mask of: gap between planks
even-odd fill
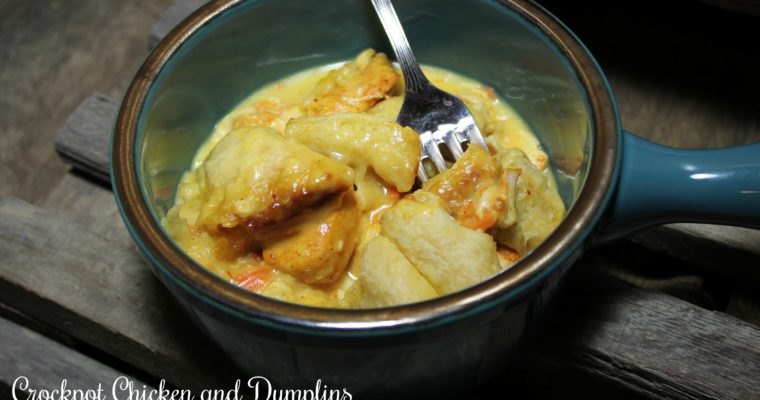
[[[224,377],[231,369],[214,345],[194,326],[147,267],[129,242],[108,240],[102,232],[95,234],[75,220],[57,217],[49,212],[13,198],[2,198],[0,204],[0,256],[4,261],[0,267],[0,302],[7,305],[144,370],[151,374],[190,389],[228,385]],[[94,226],[121,222],[105,219],[99,221],[92,219]]]
[[[37,390],[41,389],[50,390],[60,389],[64,378],[68,389],[81,390],[97,390],[99,386],[110,396],[112,384],[122,377],[132,381],[136,388],[142,388],[145,384],[136,378],[129,376],[35,332],[4,318],[0,317],[0,355],[0,385],[4,385],[10,390],[18,378],[26,377],[30,389]],[[29,394],[28,390],[17,392]],[[19,386],[24,381],[20,379]]]

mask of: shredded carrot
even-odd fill
[[[484,231],[491,227],[492,226],[497,222],[497,219],[495,214],[489,211],[484,214],[482,218],[480,218],[479,223],[476,227],[476,229],[479,229]]]
[[[238,275],[233,275],[227,272],[231,282],[243,288],[253,291],[259,291],[268,285],[271,280],[271,269],[267,267],[262,267],[251,270]]]
[[[483,215],[483,217],[479,218],[477,216],[473,216],[465,219],[459,220],[460,225],[464,226],[470,229],[484,231],[488,229],[493,226],[496,222],[496,216],[489,212]]]

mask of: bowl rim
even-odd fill
[[[281,330],[312,334],[373,336],[417,330],[456,321],[524,296],[571,256],[577,254],[600,220],[616,184],[619,161],[621,128],[617,109],[611,89],[599,66],[579,39],[555,17],[536,4],[526,0],[498,0],[499,4],[509,8],[543,33],[569,61],[585,91],[590,108],[594,133],[588,174],[576,201],[554,232],[529,254],[512,267],[483,282],[464,290],[419,303],[374,309],[339,309],[319,308],[284,302],[256,294],[228,283],[195,262],[165,235],[149,209],[138,184],[136,150],[137,122],[150,89],[163,67],[189,37],[209,22],[243,2],[243,0],[215,0],[201,7],[174,28],[151,52],[132,79],[118,111],[111,140],[111,174],[114,193],[123,219],[135,242],[154,267],[182,288],[215,308],[260,325]]]

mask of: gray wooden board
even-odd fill
[[[756,289],[750,288],[744,288],[733,292],[726,310],[729,314],[760,327],[760,313],[756,310],[760,310],[760,294]]]
[[[100,94],[96,94],[86,99],[69,117],[57,134],[55,140],[55,149],[64,161],[68,161],[85,172],[105,181],[109,180],[109,141],[111,128],[115,117],[118,106],[114,101]]]
[[[32,318],[16,310],[11,308],[6,304],[0,302],[0,318],[5,319],[34,331],[46,337],[69,347],[75,347],[77,342],[71,337],[53,328],[41,321]]]
[[[223,377],[230,371],[225,358],[220,357],[217,350],[186,317],[128,242],[122,240],[112,241],[81,226],[76,221],[61,217],[13,198],[1,198],[0,203],[0,282],[0,301],[9,306],[107,352],[135,366],[183,387],[198,389],[228,384]]]
[[[182,387],[200,388],[229,386],[224,377],[236,376],[223,355],[194,328],[128,244],[108,240],[71,221],[15,199],[5,198],[0,201],[0,283],[0,301],[149,372]],[[756,398],[760,380],[760,332],[750,325],[725,315],[708,311],[671,297],[598,278],[593,263],[587,263],[590,279],[576,279],[569,290],[582,294],[566,308],[535,347],[539,351],[529,354],[524,364],[538,368],[524,370],[547,376],[569,370],[585,373],[610,384],[637,393],[668,398]]]
[[[59,159],[51,144],[57,131],[80,102],[96,90],[115,98],[122,96],[130,80],[145,57],[148,30],[170,4],[172,0],[91,0],[57,1],[1,0],[0,5],[0,196],[11,195],[38,204],[47,197],[48,191],[66,174],[66,167]]]
[[[72,349],[6,319],[0,317],[0,383],[12,388],[17,378],[26,377],[31,389],[42,389],[49,390],[60,389],[64,378],[68,389],[88,390],[93,389],[97,390],[99,385],[110,398],[111,387],[117,378],[124,377],[132,381],[137,388],[141,388],[144,383],[136,379],[88,357]]]
[[[720,312],[712,312],[658,292],[640,290],[596,273],[598,269],[607,267],[608,260],[592,254],[582,260],[571,284],[572,295],[563,306],[558,319],[550,323],[531,362],[542,359],[556,365],[554,369],[543,369],[558,377],[563,370],[594,377],[601,376],[636,393],[655,398],[692,399],[702,398],[721,399],[760,399],[760,331],[755,326]],[[573,384],[581,393],[588,380],[580,379]]]
[[[671,224],[642,231],[631,236],[630,240],[652,250],[692,263],[716,273],[731,277],[760,287],[760,230],[726,226],[691,224]],[[100,95],[95,95],[84,101],[77,109],[56,138],[56,148],[65,149],[66,158],[74,167],[100,179],[105,179],[108,175],[107,159],[108,155],[107,143],[111,130],[116,103]]]
[[[131,243],[131,238],[122,220],[112,192],[109,188],[94,183],[85,177],[70,172],[64,176],[57,186],[53,188],[48,197],[42,204],[42,208],[56,215],[63,216],[70,220],[74,220],[80,225],[85,227],[92,232],[108,239],[122,243]]]
[[[203,0],[183,0],[181,1],[173,1],[169,8],[164,13],[160,19],[151,27],[148,40],[150,48],[155,47],[161,39],[165,36],[178,24],[185,18],[198,8],[207,2]]]
[[[760,230],[738,227],[702,224],[672,224],[647,229],[630,235],[629,240],[644,247],[673,257],[717,274],[729,277],[738,282],[760,288]]]

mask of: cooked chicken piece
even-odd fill
[[[497,156],[497,161],[505,171],[510,171],[514,174],[520,174],[516,180],[515,204],[517,215],[517,222],[510,228],[497,230],[495,237],[500,244],[505,245],[523,255],[538,246],[560,223],[565,213],[565,206],[558,194],[550,185],[547,176],[536,168],[520,149],[501,149]]]
[[[233,130],[218,143],[196,173],[199,184],[200,201],[202,205],[196,226],[211,232],[217,232],[222,228],[228,229],[241,226],[251,229],[268,226],[289,218],[302,208],[310,206],[326,198],[352,189],[354,177],[350,167],[322,155],[305,146],[287,141],[276,131],[270,128],[254,127]]]
[[[309,209],[286,222],[268,231],[267,238],[263,240],[263,258],[265,263],[289,274],[308,284],[323,284],[335,282],[341,275],[348,264],[358,239],[357,230],[360,214],[352,193],[347,193],[316,209]]]
[[[284,135],[326,156],[333,158],[358,170],[363,166],[369,166],[384,180],[403,192],[409,191],[414,183],[421,152],[421,142],[417,133],[410,128],[406,128],[378,116],[352,113],[337,113],[322,117],[308,117],[293,119],[287,124]]]
[[[492,237],[484,232],[472,230],[459,225],[445,210],[445,205],[442,200],[430,193],[423,191],[418,191],[413,194],[405,197],[384,212],[381,218],[382,234],[395,242],[405,256],[427,280],[440,295],[457,291],[484,281],[497,273],[500,269],[495,243]]]
[[[385,97],[387,92],[392,88],[400,77],[393,69],[387,57],[382,53],[377,53],[373,50],[369,49],[364,51],[352,62],[348,62],[341,67],[328,73],[326,77],[320,80],[304,100],[303,105],[307,115],[324,115],[336,112],[363,112]]]
[[[449,170],[443,171],[424,183],[423,190],[434,194],[443,200],[447,212],[456,219],[459,224],[471,229],[478,229],[484,231],[495,225],[504,228],[511,226],[515,222],[516,216],[514,205],[514,183],[510,184],[510,180],[503,175],[494,158],[486,150],[479,146],[470,146]]]
[[[364,249],[361,260],[361,275],[360,280],[362,285],[364,297],[363,301],[365,307],[381,307],[412,303],[439,296],[430,284],[407,259],[394,242],[383,236],[377,236],[368,242]]]

